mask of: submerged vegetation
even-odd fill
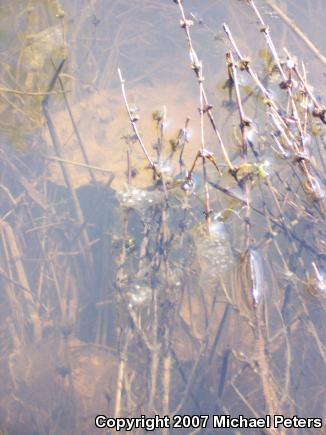
[[[246,40],[240,40],[230,24],[216,22],[222,33],[216,33],[205,20],[188,10],[187,1],[175,0],[168,5],[152,4],[157,9],[167,9],[180,28],[173,40],[188,56],[195,91],[184,96],[184,85],[175,84],[176,113],[184,118],[174,133],[169,134],[170,110],[160,83],[153,88],[162,108],[150,107],[145,121],[142,107],[137,107],[123,67],[113,71],[114,56],[92,73],[97,76],[81,91],[73,80],[77,67],[90,67],[67,43],[66,11],[57,1],[28,1],[27,35],[21,44],[17,60],[2,71],[1,99],[0,262],[1,303],[0,308],[0,391],[0,434],[95,434],[95,416],[126,417],[185,414],[260,417],[267,415],[325,417],[324,387],[320,381],[326,374],[325,306],[326,302],[325,175],[325,141],[326,107],[309,82],[309,66],[287,49],[280,50],[265,16],[254,0],[230,1],[230,8],[243,8],[262,46],[253,60],[246,56]],[[219,42],[219,56],[224,56],[218,97],[214,96],[196,38],[213,39]],[[274,9],[323,64],[323,56],[282,9]],[[261,434],[310,433],[308,428],[277,429],[261,428]],[[112,76],[120,88],[118,96],[99,93]],[[211,420],[206,428],[184,428],[185,433],[213,432]],[[124,109],[106,110],[102,107],[119,99]],[[121,1],[122,12],[110,5],[108,13],[123,18],[125,2]],[[85,10],[73,36],[83,34]],[[93,29],[101,25],[91,1]],[[229,427],[224,433],[246,433]],[[99,94],[99,100],[89,98],[92,92]],[[182,71],[187,72],[187,64],[180,61]],[[94,56],[86,57],[93,69]],[[58,104],[64,107],[63,112],[53,110]],[[40,141],[39,126],[46,130]],[[47,28],[39,28],[39,22],[47,22]],[[189,100],[194,112],[187,113]],[[106,150],[107,142],[116,146]],[[161,433],[175,432],[166,428]]]

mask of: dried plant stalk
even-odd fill
[[[124,84],[125,82],[122,76],[121,71],[122,70],[118,69],[118,73],[121,86],[122,93],[125,105],[131,125],[135,135],[147,160],[148,160],[150,166],[154,173],[158,176],[160,176],[159,172],[158,171],[154,162],[150,156],[142,139],[138,130],[136,123],[137,119],[132,115],[129,105],[125,89],[125,85]]]
[[[180,12],[181,16],[180,26],[184,29],[189,49],[189,54],[190,58],[191,66],[197,78],[199,85],[202,81],[202,64],[198,57],[193,45],[190,33],[190,27],[193,23],[191,21],[186,19],[184,9],[181,0],[173,0],[179,7]],[[201,94],[203,99],[204,105],[204,112],[207,113],[210,123],[217,138],[225,161],[231,172],[234,172],[234,167],[229,157],[227,150],[225,146],[221,135],[218,129],[212,113],[213,106],[209,104],[207,96],[203,85]]]

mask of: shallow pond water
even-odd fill
[[[213,415],[254,418],[277,415],[324,418],[326,410],[324,401],[326,368],[325,288],[326,252],[325,225],[325,128],[322,111],[326,90],[326,43],[322,33],[326,15],[322,0],[285,1],[257,0],[256,5],[268,25],[286,75],[284,81],[264,37],[265,30],[247,1],[183,1],[187,22],[182,21],[177,1],[142,0],[106,2],[102,0],[14,1],[0,4],[0,56],[1,60],[0,105],[1,170],[0,189],[0,347],[0,434],[96,434],[95,416],[126,417],[187,415],[209,415],[207,428],[195,419],[182,421],[184,427],[157,428],[158,433],[215,433]],[[221,23],[227,23],[240,50],[269,92],[262,94],[260,85],[249,74],[245,58],[232,70],[233,62],[226,63],[226,53],[231,47]],[[183,26],[189,27],[194,49],[202,63],[207,103],[202,109],[194,53],[189,54]],[[117,69],[121,69],[131,115],[156,169],[152,168],[130,126]],[[266,434],[322,434],[324,429],[280,426],[254,430]],[[283,49],[284,45],[294,56],[308,89],[304,89]],[[231,162],[232,170],[208,117],[211,111]],[[240,121],[235,84],[239,84],[245,118]],[[222,433],[253,434],[253,429],[225,427]],[[197,155],[195,169],[189,172]],[[145,433],[144,427],[132,433]],[[200,112],[204,118],[201,130]]]

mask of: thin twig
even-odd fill
[[[192,20],[187,20],[185,14],[183,6],[181,0],[173,0],[179,7],[180,12],[182,18],[180,22],[180,26],[184,29],[189,49],[189,54],[191,63],[191,67],[196,75],[199,82],[200,76],[200,71],[202,63],[199,60],[196,52],[193,46],[191,37],[190,32],[190,27],[192,24]],[[213,106],[209,104],[207,96],[203,86],[202,90],[202,94],[205,106],[204,109],[209,119],[211,125],[220,145],[223,157],[232,174],[234,171],[234,167],[230,159],[221,135],[218,129],[212,113]]]
[[[270,6],[281,18],[302,40],[315,55],[323,64],[324,65],[326,65],[326,58],[301,29],[294,23],[278,5],[276,5],[274,1],[270,0],[266,0],[266,1]]]
[[[141,147],[143,152],[147,159],[151,168],[155,174],[155,175],[160,176],[159,172],[156,167],[146,148],[144,143],[141,137],[136,124],[137,119],[132,115],[128,101],[125,89],[125,82],[122,76],[120,68],[118,68],[118,73],[120,81],[122,93],[125,105],[129,118],[132,128],[137,139]]]

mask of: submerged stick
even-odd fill
[[[83,214],[76,191],[73,185],[71,174],[63,162],[62,149],[55,127],[50,114],[49,107],[50,94],[44,98],[42,103],[44,116],[46,120],[51,139],[58,161],[66,185],[71,197],[75,216],[79,224],[84,223]],[[88,266],[93,265],[93,260],[88,248],[90,245],[89,237],[86,228],[82,225],[82,232],[84,245],[87,249],[82,252]],[[55,71],[48,87],[48,92],[52,91],[63,67],[65,63],[66,59],[63,59]]]
[[[288,78],[286,77],[273,41],[270,34],[269,28],[265,23],[253,0],[249,0],[250,5],[254,11],[261,25],[261,30],[265,35],[267,44],[273,56],[275,62],[282,76],[283,81],[279,86],[287,91],[290,104],[292,110],[291,115],[295,122],[297,129],[298,139],[293,141],[293,147],[295,154],[296,161],[306,180],[304,189],[316,199],[320,199],[318,188],[319,188],[318,181],[314,179],[310,172],[307,159],[305,158],[306,152],[305,144],[306,140],[297,107],[293,92],[292,70],[296,73],[299,78],[298,68],[294,69],[296,66],[294,59],[291,57],[286,49],[285,50],[288,56],[287,68],[288,70]],[[325,124],[325,110],[317,106],[313,100],[315,105],[314,116],[318,116]]]
[[[293,152],[296,158],[299,167],[305,178],[308,192],[318,199],[318,192],[316,192],[316,181],[309,171],[308,163],[304,157],[302,159],[302,145],[304,141],[302,132],[302,128],[294,99],[291,88],[292,84],[291,78],[285,82],[286,84],[285,88],[288,92],[294,118],[298,131],[298,139],[289,127],[287,118],[282,114],[282,110],[280,109],[270,93],[263,84],[256,73],[251,66],[249,60],[242,55],[236,43],[228,26],[224,22],[223,28],[241,64],[240,67],[248,72],[259,88],[265,98],[265,103],[270,109],[270,114],[277,131],[281,131],[281,137],[285,140],[287,148]],[[319,116],[324,116],[324,111],[323,110]],[[272,45],[274,47],[273,42]]]
[[[263,34],[264,33],[267,44],[271,52],[277,67],[284,81],[286,81],[286,76],[283,69],[281,65],[280,59],[274,44],[270,35],[270,33],[269,26],[265,24],[265,23],[262,17],[253,0],[248,0],[249,5],[251,6],[255,13],[261,25],[260,30]]]
[[[113,180],[114,176],[111,170],[103,168],[93,165],[83,163],[79,162],[76,162],[58,157],[44,155],[44,158],[51,161],[55,161],[65,163],[71,165],[80,167],[97,171],[110,174],[110,179],[112,178]]]
[[[204,101],[203,94],[204,96],[203,79],[204,81],[202,70],[202,65],[200,65],[200,70],[198,76],[199,87],[200,93],[200,121],[201,143],[201,153],[203,168],[203,177],[205,197],[205,215],[208,228],[208,232],[210,231],[211,215],[210,203],[209,194],[209,190],[207,180],[206,160],[205,151],[205,147],[204,124]]]
[[[70,105],[66,94],[65,91],[63,82],[59,75],[58,80],[59,84],[63,93],[63,96],[69,116],[77,141],[83,157],[84,159],[85,164],[87,168],[91,179],[94,186],[97,186],[97,182],[88,158],[87,153],[76,122]]]
[[[267,340],[265,328],[265,319],[263,315],[262,292],[263,280],[259,254],[253,248],[253,241],[251,215],[251,191],[252,189],[250,177],[243,176],[246,201],[244,227],[245,249],[241,254],[240,259],[240,267],[239,271],[241,286],[238,290],[245,291],[245,297],[249,300],[249,304],[253,310],[254,326],[253,332],[255,337],[257,356],[257,360],[264,399],[268,414],[275,415],[277,400],[277,394],[271,382],[271,371],[267,357]],[[244,164],[239,167],[249,164],[247,156],[247,131],[250,126],[250,122],[244,111],[242,104],[237,71],[232,52],[230,51],[226,55],[228,70],[231,76],[235,89],[239,118],[239,127],[241,132],[242,142],[243,158]],[[269,433],[276,433],[273,430]]]
[[[116,385],[116,391],[115,402],[114,417],[116,418],[120,417],[123,413],[123,403],[122,405],[123,391],[128,361],[128,348],[130,343],[131,335],[131,331],[128,329],[124,336],[120,338],[123,343],[120,343],[119,361],[119,365],[117,378]]]
[[[250,64],[250,60],[244,56],[240,51],[234,39],[230,29],[225,22],[222,26],[225,33],[229,40],[231,45],[235,52],[241,64],[241,69],[245,70],[249,74],[256,84],[262,93],[265,99],[265,103],[272,111],[274,116],[278,123],[277,128],[281,129],[282,135],[286,141],[288,148],[292,149],[292,143],[294,138],[291,132],[288,127],[288,125],[284,119],[281,115],[281,111],[271,94],[259,78],[257,74],[253,69]]]
[[[271,0],[266,0],[266,1],[269,5],[279,16],[301,39],[307,46],[323,64],[324,65],[326,65],[326,58],[301,29],[294,23],[282,9]]]

